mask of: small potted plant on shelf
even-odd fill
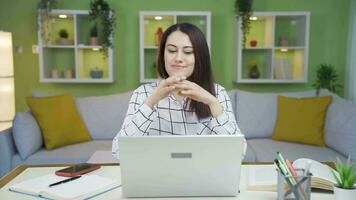
[[[91,28],[90,33],[90,45],[97,45],[99,44],[98,37],[98,33],[97,24],[96,24]]]
[[[355,163],[351,162],[350,155],[345,163],[341,162],[339,158],[337,158],[337,162],[335,164],[337,174],[333,170],[332,173],[337,183],[337,184],[334,185],[334,192],[335,200],[350,200],[355,199],[356,193],[356,186],[355,188],[356,180],[356,168]]]
[[[68,45],[70,43],[68,39],[68,37],[69,35],[67,30],[65,29],[61,29],[58,34],[59,34],[59,44],[64,45]]]

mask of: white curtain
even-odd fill
[[[350,100],[356,102],[356,0],[350,0],[350,21],[348,41],[347,62],[345,78],[345,89],[346,97]]]

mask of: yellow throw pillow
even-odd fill
[[[48,150],[71,144],[83,142],[91,140],[91,138],[77,110],[73,97],[68,94],[63,95],[40,98],[26,97],[27,103],[40,126],[44,140],[45,146]]]
[[[278,96],[278,101],[277,108],[278,106],[277,117],[274,132],[272,139],[276,140],[287,141],[306,144],[314,145],[325,146],[324,139],[324,123],[326,114],[328,107],[332,100],[332,97],[330,96],[311,98],[291,98],[282,96]]]

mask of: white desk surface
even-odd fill
[[[253,191],[247,191],[247,177],[249,165],[243,165],[242,168],[241,175],[240,194],[236,197],[198,197],[170,198],[146,198],[150,200],[160,199],[171,200],[183,199],[184,200],[199,200],[208,199],[229,200],[233,199],[242,200],[277,200],[277,192]],[[28,168],[12,180],[2,188],[0,190],[0,200],[28,200],[39,199],[41,198],[34,197],[27,195],[19,194],[8,190],[9,186],[22,181],[55,172],[55,171],[64,167],[50,167],[42,168],[31,167],[33,168]],[[91,173],[99,175],[106,177],[120,179],[120,166],[103,166],[97,170]],[[124,199],[122,196],[121,187],[92,198],[96,200]],[[320,200],[328,200],[335,199],[333,195],[329,193],[312,193],[311,199]],[[145,198],[137,198],[140,200],[145,199]],[[134,198],[129,198],[130,200],[134,200]]]

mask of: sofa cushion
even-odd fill
[[[235,112],[236,118],[237,123],[241,131],[245,136],[247,138],[269,137],[272,135],[273,127],[275,119],[275,110],[273,109],[275,102],[275,94],[265,93],[257,93],[249,92],[238,90],[236,96],[236,108]]]
[[[273,132],[276,119],[277,111],[277,96],[279,95],[298,98],[309,97],[314,97],[316,93],[315,90],[305,91],[301,92],[279,93],[263,93],[249,92],[240,90],[236,90],[236,107],[234,111],[236,116],[236,120],[240,129],[246,138],[270,138]],[[331,93],[324,89],[320,90],[320,96],[324,96],[331,95]]]
[[[37,123],[36,120],[30,112],[26,112],[17,112],[13,121],[13,137],[18,151],[22,159],[26,159],[29,155],[31,155],[43,146],[43,141],[41,132],[40,128]]]
[[[326,123],[324,133],[325,131],[325,139],[326,145],[345,155],[346,156],[351,155],[352,160],[356,161],[356,103],[339,98],[334,98],[334,101],[329,107],[326,118]]]
[[[256,161],[256,156],[254,151],[250,144],[249,143],[247,139],[246,143],[247,141],[247,147],[245,157],[243,158],[243,162],[256,162],[257,160]]]
[[[254,139],[247,140],[256,155],[257,162],[273,162],[277,155],[276,152],[281,152],[285,158],[287,158],[290,160],[295,160],[299,158],[308,158],[322,162],[328,162],[335,161],[337,155],[340,159],[345,160],[345,157],[341,154],[330,148],[326,147],[315,146],[295,143],[276,141],[269,139]]]
[[[64,95],[40,98],[26,97],[27,102],[41,129],[44,140],[45,146],[49,150],[67,145],[91,140],[90,136],[77,110],[72,96],[68,94]]]
[[[277,116],[274,132],[272,139],[277,140],[294,142],[313,145],[325,146],[324,137],[324,126],[325,118],[328,107],[332,100],[331,96],[308,98],[293,98],[281,96],[278,96],[277,103],[278,101]]]
[[[81,143],[65,146],[61,148],[56,149],[49,151],[44,148],[42,148],[34,154],[28,157],[27,160],[23,161],[16,155],[12,160],[12,166],[16,166],[22,164],[65,164],[82,163],[87,161],[94,153],[96,151],[100,150],[111,151],[112,140],[94,140],[87,142]]]
[[[89,132],[93,139],[113,139],[114,137],[120,130],[128,109],[128,105],[132,92],[118,94],[105,96],[89,97],[76,98],[76,104],[79,112]]]
[[[234,111],[235,120],[237,116],[236,115],[236,94],[237,96],[236,92],[237,94],[236,90],[231,90],[227,92],[231,102],[233,113]]]

